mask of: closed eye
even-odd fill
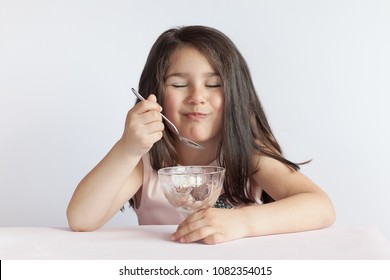
[[[211,88],[217,88],[221,87],[221,84],[216,84],[214,85],[206,85],[206,87]]]
[[[189,86],[185,84],[172,84],[171,86],[175,88],[183,88]]]

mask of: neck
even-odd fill
[[[179,161],[179,164],[188,166],[191,165],[208,165],[216,159],[218,150],[218,145],[207,145],[202,144],[206,149],[195,149],[188,146],[178,141],[176,144],[176,148]]]

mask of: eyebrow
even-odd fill
[[[165,75],[165,80],[167,80],[169,78],[174,77],[178,77],[185,78],[191,75],[188,73],[178,72],[174,72],[176,73],[172,73],[166,76]],[[208,72],[203,74],[205,75],[203,76],[208,77],[213,77],[215,76],[220,77],[220,75],[218,73],[214,72]]]

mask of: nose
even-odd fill
[[[188,100],[189,103],[193,105],[203,104],[205,103],[207,99],[206,100],[205,92],[199,87],[193,87],[189,93]]]

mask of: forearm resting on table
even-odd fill
[[[281,200],[266,204],[246,207],[241,209],[246,220],[248,227],[247,236],[256,236],[303,231],[323,228],[331,225],[335,219],[335,214],[333,206],[330,200],[326,194],[310,193],[302,193]]]

